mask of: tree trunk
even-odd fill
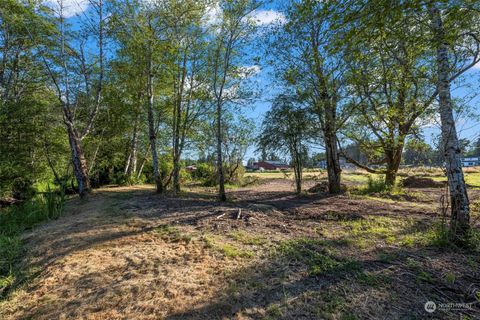
[[[174,126],[173,149],[173,170],[172,174],[173,182],[173,190],[174,194],[178,194],[180,191],[180,127],[182,118],[181,117],[181,108],[180,101],[177,102],[175,116],[174,114],[175,120]]]
[[[334,120],[326,119],[325,124],[325,131],[324,135],[326,155],[328,179],[329,191],[330,194],[337,194],[341,192],[341,169],[339,160],[339,156],[337,143],[337,139],[335,131],[332,127],[334,124]]]
[[[134,176],[137,170],[137,163],[138,143],[138,139],[137,124],[135,124],[134,131],[134,133],[132,141],[132,145],[130,165],[130,170],[129,177]]]
[[[131,150],[129,147],[129,150],[127,150],[128,155],[126,160],[125,163],[124,174],[127,178],[128,177],[130,169],[131,155]]]
[[[174,194],[178,194],[180,191],[180,166],[179,159],[178,155],[175,155],[173,161],[173,171],[172,176],[173,174],[173,190]]]
[[[217,104],[217,129],[217,169],[219,188],[219,197],[220,201],[226,201],[225,184],[225,180],[223,167],[222,152],[222,134],[221,119],[222,107],[220,101]]]
[[[397,170],[394,169],[389,166],[391,165],[387,165],[387,170],[385,176],[385,186],[389,189],[393,188],[395,185],[397,174]],[[393,164],[392,165],[393,167]]]
[[[389,154],[387,154],[387,165],[385,177],[385,186],[389,189],[393,188],[395,185],[397,176],[401,161],[402,157],[403,149],[403,142],[399,142],[399,143],[393,152],[389,152]]]
[[[150,52],[148,63],[147,95],[148,99],[148,122],[149,134],[150,146],[152,157],[152,162],[154,174],[154,179],[157,193],[163,193],[164,189],[162,180],[160,174],[158,161],[158,157],[156,145],[156,135],[154,122],[153,105],[154,100],[153,93],[153,80],[151,54]]]
[[[137,123],[135,122],[134,128],[133,130],[131,142],[129,146],[128,155],[124,172],[126,178],[130,180],[135,174],[136,173],[137,155],[137,146],[138,142],[137,133]]]
[[[90,190],[90,183],[88,175],[87,163],[82,149],[81,142],[80,138],[78,137],[78,133],[71,123],[66,122],[67,130],[71,152],[73,168],[74,174],[77,181],[79,192],[80,197],[83,198],[87,195]]]
[[[450,81],[450,70],[448,54],[448,43],[446,43],[444,28],[440,10],[434,6],[429,7],[432,21],[432,29],[434,34],[437,53],[437,89],[439,96],[439,104],[441,121],[442,143],[444,150],[446,173],[447,174],[451,205],[451,231],[455,241],[464,242],[466,239],[470,225],[469,201],[462,168],[461,157],[461,151],[458,139],[452,108]]]
[[[297,159],[294,164],[295,181],[296,185],[296,193],[300,194],[302,190],[302,167],[299,162],[298,164],[298,159]]]

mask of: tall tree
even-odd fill
[[[343,76],[345,66],[340,52],[335,47],[337,32],[334,28],[334,16],[340,8],[337,3],[330,1],[303,0],[296,2],[292,2],[286,10],[286,18],[287,22],[279,21],[279,25],[274,32],[272,39],[275,52],[275,64],[278,76],[282,79],[284,84],[295,89],[298,95],[308,103],[312,112],[318,117],[318,125],[326,152],[329,192],[333,194],[341,192],[341,169],[339,159],[337,133],[348,117],[347,105],[342,102],[345,91]]]
[[[310,112],[301,106],[294,98],[284,95],[280,95],[275,99],[270,111],[268,111],[262,124],[262,128],[258,141],[258,146],[260,149],[271,150],[277,152],[281,152],[289,156],[294,169],[295,181],[295,189],[298,194],[302,189],[302,177],[304,165],[307,157],[308,143],[311,139],[313,135],[312,125],[314,122]]]
[[[216,164],[218,179],[218,187],[219,199],[226,202],[225,183],[225,178],[223,166],[223,161],[222,144],[223,138],[222,119],[225,105],[233,100],[235,93],[239,89],[233,79],[238,78],[239,72],[238,65],[235,64],[243,47],[245,46],[246,40],[253,33],[254,25],[249,16],[260,4],[254,0],[227,0],[218,2],[218,6],[220,13],[219,22],[214,22],[211,26],[211,30],[212,34],[210,52],[210,60],[209,67],[211,71],[210,80],[213,97],[213,103],[215,110],[216,144],[216,150],[217,158]]]
[[[348,81],[351,94],[350,102],[354,107],[355,112],[344,133],[349,140],[355,141],[370,158],[371,163],[386,166],[380,169],[373,168],[349,158],[345,155],[351,162],[373,173],[385,173],[385,184],[389,187],[394,186],[401,161],[406,139],[421,122],[422,118],[433,112],[433,104],[436,94],[435,90],[431,85],[431,72],[428,66],[428,47],[425,41],[426,27],[416,23],[416,15],[407,5],[395,4],[388,1],[373,1],[361,2],[348,14],[344,16],[342,22],[351,25],[345,32],[346,41],[341,43],[349,66]]]
[[[80,31],[72,30],[66,20],[64,0],[60,0],[54,12],[57,18],[58,33],[53,39],[57,48],[50,54],[44,56],[44,64],[54,86],[66,129],[70,146],[72,162],[80,196],[84,198],[90,189],[90,183],[87,163],[83,148],[82,141],[91,131],[102,102],[102,93],[104,76],[105,16],[105,5],[103,0],[91,0],[90,3],[94,10],[92,16],[83,20],[83,27]],[[87,54],[85,44],[87,43],[96,42],[96,54]],[[82,108],[83,114],[78,112],[78,108]]]
[[[39,47],[51,49],[52,45],[50,38],[55,32],[55,27],[46,14],[46,8],[30,2],[23,2],[16,0],[8,0],[0,3],[0,141],[0,196],[8,195],[21,196],[26,195],[24,191],[31,190],[33,184],[38,178],[47,179],[49,171],[60,180],[61,172],[65,170],[63,158],[61,153],[65,151],[65,142],[62,131],[57,128],[61,119],[51,106],[55,99],[49,87],[49,81],[42,67],[42,51],[38,50]]]
[[[205,1],[179,1],[171,4],[166,23],[171,45],[172,68],[170,72],[173,78],[172,103],[172,156],[173,160],[172,179],[174,193],[178,193],[180,189],[180,162],[182,154],[186,146],[187,136],[191,134],[192,128],[206,111],[207,93],[205,84],[206,70],[206,31],[201,22],[207,7]]]
[[[479,23],[478,8],[473,8],[469,6],[463,7],[463,3],[450,5],[446,2],[446,6],[433,2],[428,5],[431,22],[431,27],[433,38],[433,44],[436,51],[437,90],[439,97],[439,109],[441,121],[442,143],[445,159],[445,163],[450,195],[451,217],[451,230],[455,240],[462,243],[466,240],[470,226],[470,216],[469,201],[462,168],[460,143],[457,135],[453,113],[453,106],[451,94],[451,83],[455,76],[466,71],[480,61],[479,38],[479,30],[471,30],[469,23]],[[450,62],[450,50],[456,46],[467,48],[467,63],[458,70],[458,65]],[[474,48],[470,52],[468,43]],[[449,14],[448,18],[444,17]],[[447,18],[448,22],[444,23]]]
[[[136,101],[145,106],[147,133],[153,173],[153,179],[158,193],[164,192],[166,188],[165,173],[160,162],[159,149],[159,137],[161,122],[160,117],[166,113],[162,99],[170,94],[170,86],[171,81],[167,80],[168,73],[167,68],[171,62],[167,53],[171,44],[167,34],[169,11],[169,2],[152,2],[146,3],[133,0],[116,3],[117,12],[114,17],[116,38],[120,47],[119,54],[124,60],[130,73],[137,80],[130,88],[134,89],[132,93],[137,96]],[[166,138],[167,134],[164,130],[160,138]],[[144,167],[141,164],[138,175]],[[157,110],[162,106],[164,110]]]

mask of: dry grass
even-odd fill
[[[211,193],[193,188],[176,198],[156,195],[150,186],[100,189],[86,203],[76,200],[69,203],[65,216],[24,235],[27,250],[24,263],[38,269],[37,277],[14,290],[0,305],[0,319],[309,319],[370,319],[427,318],[423,305],[428,300],[439,302],[475,302],[475,290],[480,288],[480,256],[478,252],[435,248],[434,224],[437,219],[436,203],[441,191],[433,189],[411,190],[422,195],[422,202],[412,202],[407,199],[396,200],[349,194],[333,197],[308,194],[293,195],[291,181],[268,180],[261,185],[230,191],[231,202],[219,204]],[[453,311],[436,311],[435,316],[442,318],[456,318],[460,315],[479,318],[480,312],[476,304],[473,310]]]

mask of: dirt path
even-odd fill
[[[442,252],[416,245],[404,245],[410,237],[420,237],[435,215],[435,209],[430,202],[391,201],[347,196],[328,197],[316,195],[296,197],[285,182],[271,181],[265,185],[231,191],[233,201],[222,204],[215,201],[214,195],[206,193],[186,193],[177,199],[156,195],[150,187],[99,189],[85,203],[75,199],[68,204],[65,215],[38,228],[24,236],[27,250],[25,264],[31,266],[34,278],[12,294],[0,307],[0,318],[5,319],[241,319],[278,318],[293,319],[340,318],[348,315],[373,318],[422,317],[426,315],[422,306],[426,298],[434,299],[470,301],[471,291],[480,286],[478,278],[478,256]],[[476,310],[465,314],[480,315]],[[455,278],[450,285],[446,279]]]

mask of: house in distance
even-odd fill
[[[290,169],[290,165],[287,164],[280,161],[261,161],[257,162],[254,162],[251,169],[263,171],[264,170],[286,170]]]
[[[466,157],[462,159],[462,165],[463,167],[467,167],[480,166],[480,157],[476,156],[478,157]]]

